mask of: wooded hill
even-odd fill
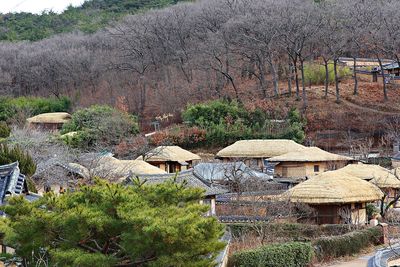
[[[61,15],[51,11],[46,11],[41,14],[24,13],[16,13],[0,14],[0,40],[15,41],[25,40],[36,41],[49,37],[55,34],[70,32],[77,30],[87,33],[92,33],[106,26],[111,22],[116,21],[125,15],[144,11],[153,8],[160,8],[185,0],[88,0],[78,7],[69,6]]]
[[[151,130],[150,122],[159,116],[171,113],[170,122],[181,122],[180,111],[189,103],[196,103],[214,99],[234,99],[249,108],[261,108],[274,120],[283,120],[292,105],[298,106],[307,117],[309,124],[320,130],[333,130],[366,132],[360,128],[353,129],[351,120],[338,120],[335,116],[342,111],[353,110],[363,124],[371,119],[365,111],[381,116],[377,123],[382,122],[385,117],[393,115],[392,111],[386,112],[382,109],[400,110],[397,91],[381,81],[373,84],[352,72],[350,68],[340,69],[339,58],[343,56],[352,58],[367,57],[379,61],[388,58],[400,62],[400,30],[397,19],[400,14],[400,1],[350,0],[313,1],[309,0],[199,0],[192,3],[181,3],[168,7],[125,16],[117,23],[91,34],[76,31],[57,35],[35,42],[0,42],[0,93],[16,96],[36,95],[41,96],[69,96],[77,106],[87,106],[93,104],[108,104],[138,115],[141,126]],[[332,122],[340,121],[347,125],[336,126]],[[317,79],[312,78],[317,72],[323,75]],[[374,98],[370,101],[372,89]]]

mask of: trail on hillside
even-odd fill
[[[396,112],[394,112],[384,111],[369,107],[365,106],[362,106],[347,99],[341,96],[341,100],[339,104],[344,104],[350,107],[362,110],[362,111],[375,113],[383,115],[387,115],[392,116],[400,115],[400,111]],[[305,89],[309,92],[307,93],[314,93],[321,97],[325,96],[323,91],[321,95],[321,91],[317,89],[321,89],[321,87],[312,87],[312,88]],[[335,93],[328,91],[328,95],[332,97],[335,102],[336,97]]]

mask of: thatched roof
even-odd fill
[[[327,171],[295,186],[281,195],[278,199],[287,200],[294,202],[299,202],[309,204],[335,204],[356,203],[369,202],[379,200],[383,197],[382,191],[376,186],[368,182],[340,171]]]
[[[347,161],[352,160],[352,158],[336,154],[331,153],[323,150],[317,147],[307,147],[299,151],[295,151],[291,152],[278,156],[270,158],[269,161],[274,162],[311,162],[332,161]]]
[[[51,123],[57,124],[61,124],[70,121],[71,117],[72,116],[68,113],[62,112],[56,112],[54,113],[45,113],[37,115],[33,117],[27,119],[27,122],[30,123],[44,123],[53,124]]]
[[[147,174],[165,174],[166,172],[146,162],[138,160],[120,160],[113,157],[102,157],[95,165],[91,171],[94,176],[103,176],[113,178],[123,178],[129,176],[130,174],[134,175]]]
[[[231,145],[221,150],[217,153],[217,157],[222,158],[268,158],[278,156],[290,152],[295,151],[299,151],[305,148],[303,145],[298,144],[291,140],[279,139],[274,140],[244,140],[238,141]]]
[[[201,160],[201,158],[197,155],[178,146],[159,146],[148,153],[148,157],[146,159],[147,162],[174,161],[177,162],[183,162],[195,160]],[[138,156],[137,160],[142,160],[142,156]]]
[[[393,173],[386,169],[378,165],[362,164],[350,164],[345,167],[338,170],[359,178],[365,180],[367,180],[381,188],[400,188],[400,181]]]

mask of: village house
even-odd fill
[[[387,196],[386,203],[388,203],[395,199],[399,195],[400,185],[400,180],[389,170],[382,167],[378,165],[366,164],[351,164],[337,171],[340,171],[359,178],[369,182],[375,185],[381,189]],[[397,207],[398,205],[398,201],[394,206]]]
[[[340,171],[359,178],[368,181],[373,184],[379,187],[387,196],[386,203],[388,203],[393,200],[399,194],[400,186],[400,180],[389,170],[382,167],[378,165],[366,164],[351,164],[337,171]],[[394,205],[397,206],[397,203]]]
[[[193,165],[201,160],[199,156],[178,146],[160,146],[150,151],[144,156],[139,156],[136,160],[142,160],[167,172],[168,173],[173,173],[190,169]]]
[[[28,126],[33,128],[53,131],[61,129],[64,124],[65,123],[70,121],[72,116],[68,113],[62,112],[56,112],[54,113],[43,113],[27,119]]]
[[[303,203],[308,205],[315,209],[316,213],[314,220],[316,224],[364,224],[368,222],[367,219],[366,204],[372,202],[379,200],[383,197],[382,191],[376,186],[368,182],[351,175],[338,171],[328,171],[295,186],[284,193],[278,199],[285,200],[296,203]]]
[[[112,182],[119,182],[124,181],[127,177],[145,174],[165,174],[166,172],[146,162],[138,160],[121,160],[117,159],[110,154],[95,156],[88,160],[78,163],[63,163],[56,161],[49,163],[37,170],[34,176],[40,185],[39,192],[43,192],[52,191],[56,193],[62,193],[69,189],[73,189],[79,184],[96,177],[102,178]],[[47,176],[49,173],[55,175],[55,177],[62,177],[64,178],[53,179]],[[48,183],[40,183],[42,180]]]
[[[252,169],[247,166],[242,162],[231,162],[227,163],[215,162],[208,162],[206,163],[200,163],[194,166],[193,170],[196,176],[197,176],[203,181],[210,185],[220,186],[234,192],[243,191],[255,191],[263,190],[273,183],[273,177],[265,173],[259,172]]]
[[[377,67],[379,66],[379,62],[377,59],[371,58],[356,58],[356,67],[359,68]],[[354,60],[353,58],[345,57],[339,57],[338,64],[352,68],[354,67]],[[393,60],[387,59],[381,59],[382,64],[389,64],[393,62]]]
[[[6,201],[6,197],[11,196],[19,195],[28,193],[28,190],[24,175],[20,173],[20,170],[17,162],[14,163],[0,166],[0,205],[3,205]]]
[[[220,159],[224,162],[235,162],[241,160],[248,166],[252,168],[260,169],[265,172],[268,164],[266,160],[270,158],[288,153],[288,152],[299,151],[303,150],[305,147],[291,140],[282,139],[270,140],[262,140],[244,140],[238,141],[231,145],[221,150],[217,153],[216,158]]]
[[[206,216],[212,216],[216,215],[216,196],[227,192],[226,190],[213,186],[204,181],[195,173],[193,169],[185,170],[175,174],[171,173],[163,174],[152,174],[138,175],[139,180],[143,181],[148,184],[155,184],[162,183],[168,181],[174,180],[178,183],[184,182],[185,186],[195,188],[199,188],[204,190],[204,199],[199,203],[203,204],[208,205],[210,208]],[[127,178],[126,182],[128,185],[132,183],[132,178]]]
[[[352,158],[327,152],[317,147],[307,147],[299,151],[290,152],[282,155],[270,158],[269,162],[276,163],[274,173],[276,177],[298,179],[306,179],[312,176],[317,175],[326,171],[339,169],[345,166],[354,160]]]

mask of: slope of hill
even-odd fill
[[[52,12],[45,12],[41,14],[23,13],[18,13],[0,14],[0,40],[15,41],[26,40],[35,41],[43,39],[55,34],[69,32],[77,30],[87,33],[92,33],[105,26],[112,21],[118,20],[123,15],[136,13],[153,8],[159,8],[180,2],[185,0],[90,0],[85,2],[79,7],[68,7],[63,13],[59,14]]]

